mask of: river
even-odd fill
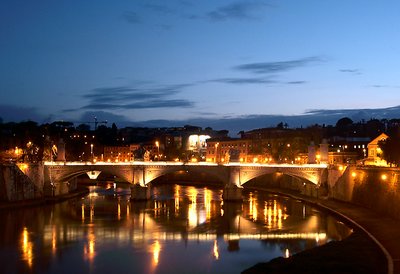
[[[130,191],[127,185],[115,185],[110,183],[90,187],[90,192],[87,196],[51,205],[0,211],[0,273],[97,273],[141,273],[146,274],[161,273],[219,273],[238,273],[259,262],[264,262],[279,256],[286,257],[298,252],[335,240],[340,240],[352,233],[350,229],[333,217],[297,200],[270,194],[260,191],[244,191],[244,199],[242,203],[224,203],[222,199],[222,189],[173,184],[160,184],[152,187],[153,199],[147,202],[130,202]]]

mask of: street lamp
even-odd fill
[[[160,155],[159,146],[159,142],[157,141],[156,140],[155,144],[157,148],[157,158],[158,160],[160,156],[159,153]]]
[[[82,160],[83,162],[83,157],[85,153],[86,152],[82,152],[82,153],[79,157],[81,162]]]
[[[90,145],[91,149],[91,160],[93,163],[93,157],[94,159],[93,155],[94,157],[93,150],[94,145],[92,144]]]
[[[217,163],[219,162],[218,159],[219,154],[218,153],[219,142],[218,141],[215,145],[215,159]]]

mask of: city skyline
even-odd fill
[[[316,122],[327,116],[337,120],[343,114],[351,114],[365,118],[384,118],[386,112],[397,115],[400,98],[396,67],[400,57],[396,50],[400,44],[398,27],[400,19],[396,14],[400,4],[395,1],[374,2],[354,1],[222,1],[119,1],[115,3],[100,1],[93,3],[58,1],[43,1],[39,3],[6,0],[0,12],[2,20],[0,32],[4,38],[0,44],[0,74],[0,116],[5,122],[31,119],[41,123],[54,120],[86,121],[94,116],[124,124],[159,124],[197,122],[205,121],[217,127],[223,127],[222,121],[240,120],[243,124],[255,118],[261,118],[253,127],[271,126],[280,119],[293,120],[293,125],[304,124],[294,119]]]

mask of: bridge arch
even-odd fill
[[[289,185],[297,184],[302,185],[318,186],[306,178],[305,178],[295,174],[284,173],[280,172],[268,172],[251,178],[243,183],[242,181],[242,186],[245,187],[249,186],[256,187],[260,185],[265,186],[278,187],[284,185],[282,184]]]
[[[145,168],[144,173],[144,185],[147,185],[155,180],[167,175],[172,174],[178,172],[183,172],[197,174],[205,174],[211,176],[224,184],[228,181],[229,175],[228,169],[222,169],[218,166],[214,167],[209,167],[205,168],[201,166],[190,165],[186,165],[168,166],[169,167],[162,166],[162,167],[154,165],[155,166],[149,166]]]
[[[113,175],[127,182],[132,183],[133,179],[133,173],[131,168],[121,167],[115,168],[111,166],[83,165],[78,166],[48,166],[48,175],[51,182],[64,182],[69,181],[81,175],[86,174],[93,171],[98,171],[109,174]]]
[[[276,173],[281,174],[287,175],[299,179],[304,180],[311,184],[318,185],[321,183],[321,179],[322,171],[313,169],[303,168],[294,169],[292,168],[288,168],[266,167],[249,167],[245,168],[241,168],[240,173],[240,185],[243,185],[252,180],[258,178],[262,176]]]

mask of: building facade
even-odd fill
[[[369,143],[368,144],[368,156],[364,161],[364,165],[384,166],[388,166],[387,162],[381,157],[382,155],[382,151],[380,147],[379,146],[379,142],[382,141],[386,140],[389,136],[384,133],[382,133],[374,139]]]

